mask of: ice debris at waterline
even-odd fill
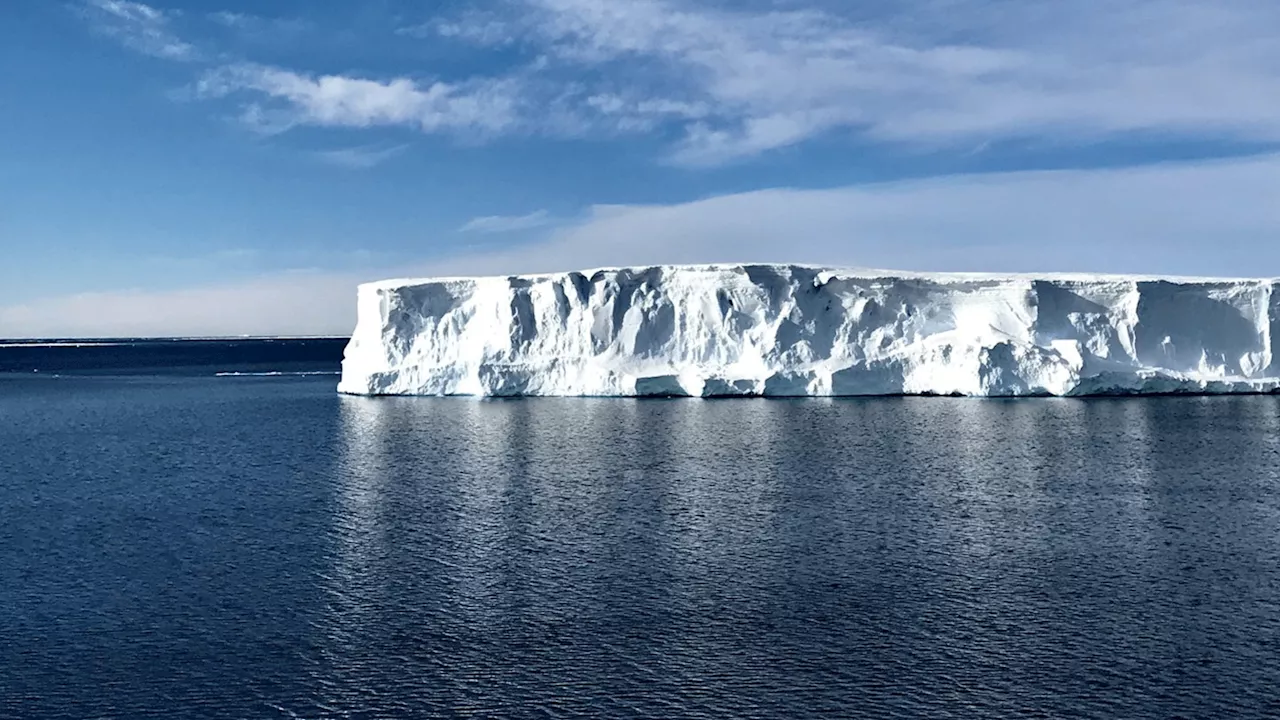
[[[1074,275],[1035,276],[885,272],[786,265],[643,266],[530,276],[392,280],[361,285],[358,292],[358,325],[346,349],[339,391],[354,394],[521,396],[839,396],[913,394],[1003,396],[1189,392],[1198,393],[1271,392],[1280,387],[1280,298],[1277,281]]]

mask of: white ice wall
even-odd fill
[[[894,273],[773,265],[725,265],[610,269],[537,276],[387,281],[360,287],[358,325],[347,349],[339,391],[357,394],[577,395],[859,395],[876,394],[1061,395],[1118,392],[1255,392],[1280,387],[1280,299],[1274,280],[1209,280],[1067,275],[1045,277]]]

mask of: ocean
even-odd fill
[[[44,343],[0,346],[0,718],[1259,718],[1280,716],[1280,396],[987,400],[947,398],[732,400],[369,398],[335,393],[342,339],[119,342],[78,347]]]

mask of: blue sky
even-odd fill
[[[1280,276],[1280,13],[1280,4],[1240,0],[941,0],[842,2],[790,0],[566,0],[306,2],[69,0],[12,0],[0,8],[0,245],[0,336],[346,333],[352,324],[354,284],[386,276],[559,270],[651,262],[790,261],[926,270],[1061,271]]]

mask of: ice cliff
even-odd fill
[[[339,391],[351,394],[677,396],[822,396],[915,394],[999,396],[1190,392],[1271,392],[1280,386],[1280,296],[1276,281],[1073,275],[1029,276],[900,273],[779,265],[719,265],[622,268],[546,275],[387,281],[362,285],[358,292],[358,325],[346,349]]]

